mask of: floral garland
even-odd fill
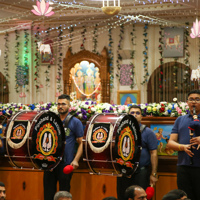
[[[173,80],[174,84],[174,89],[177,90],[178,90],[177,77],[178,68],[177,63],[178,58],[174,58],[174,61],[175,63],[173,67],[173,78],[174,82]]]
[[[72,26],[69,31],[70,35],[69,33],[69,48],[72,53],[72,48],[73,34],[74,30]]]
[[[19,37],[19,33],[18,30],[15,30],[15,39],[16,43],[15,48],[15,62],[16,69],[17,71],[17,67],[19,66],[19,52],[20,42],[18,41]],[[17,83],[17,77],[15,77],[16,80],[15,89],[18,94],[19,91],[19,85]]]
[[[72,101],[71,104],[70,110],[69,110],[72,115],[79,118],[84,121],[88,120],[89,118],[95,114],[100,113],[114,113],[119,114],[128,112],[129,106],[133,105],[134,104],[124,105],[112,105],[108,103],[103,103],[97,104],[96,102],[90,101]],[[141,106],[143,116],[153,116],[172,117],[176,117],[188,114],[189,112],[189,106],[184,102],[177,102],[179,103],[171,102],[173,103],[165,102],[159,102],[161,103],[139,104],[140,108]],[[57,106],[55,102],[47,102],[49,103],[40,104],[36,103],[32,104],[24,105],[20,103],[13,103],[1,104],[0,102],[0,106],[1,116],[4,115],[9,117],[16,113],[16,112],[24,110],[29,111],[41,111],[48,110],[57,113]]]
[[[130,71],[131,74],[130,77],[132,81],[132,85],[131,83],[130,87],[132,90],[136,84],[134,77],[135,73],[135,67],[132,61],[130,64],[132,67]],[[132,45],[134,46],[135,44],[134,40],[135,38],[134,33],[135,29],[135,25],[133,23],[133,28],[131,32],[130,31]],[[135,52],[135,50],[132,50],[130,54],[130,58],[134,60]]]
[[[24,86],[23,86],[25,89],[25,85],[28,85],[29,67],[28,64],[28,54],[29,52],[28,47],[29,37],[28,39],[29,33],[27,33],[27,29],[24,29],[24,39],[25,37],[24,44],[24,62],[25,70],[26,70],[24,74],[24,77],[26,81]],[[27,87],[26,90],[27,91],[29,91]]]
[[[113,59],[113,45],[112,32],[112,28],[109,28],[108,31],[109,41],[108,48],[108,52],[110,57],[109,61],[110,71],[110,89],[111,91],[114,87],[114,83],[113,85],[114,81],[114,74]]]
[[[147,40],[148,32],[147,34],[148,24],[145,24],[144,29],[144,34],[143,32],[144,40],[144,44],[143,42],[144,47],[143,56],[144,54],[143,65],[144,70],[144,74],[143,78],[145,79],[141,82],[141,85],[143,85],[148,82],[149,73],[148,72],[148,62],[147,64],[148,56],[148,45],[147,47],[148,38]]]
[[[161,25],[160,28],[159,35],[160,35],[159,39],[159,43],[160,43],[158,47],[161,58],[159,59],[160,63],[159,68],[160,68],[159,83],[159,90],[162,95],[163,91],[163,63],[164,65],[163,60],[163,43],[164,45],[163,38],[164,38],[163,29],[164,29]]]
[[[4,40],[5,38],[5,43],[4,58],[4,64],[5,62],[4,72],[6,80],[6,84],[8,81],[9,75],[8,70],[9,72],[9,61],[8,56],[9,50],[8,43],[9,43],[8,39],[9,35],[7,31],[5,34]]]
[[[35,61],[35,69],[34,78],[35,76],[34,80],[36,89],[36,92],[39,92],[40,87],[39,84],[39,79],[38,81],[39,77],[39,56],[38,47],[38,43],[40,40],[40,35],[39,37],[40,32],[39,31],[40,27],[37,27],[36,30],[37,30],[35,34],[35,39],[34,41],[36,49],[35,58],[34,63]]]
[[[80,49],[84,50],[85,49],[84,45],[86,40],[85,34],[87,30],[86,29],[84,25],[83,27],[83,31],[81,32],[82,36],[82,43],[80,47]]]
[[[61,91],[62,91],[62,86],[61,82],[62,74],[62,54],[63,56],[62,51],[62,37],[63,31],[61,27],[62,26],[59,26],[58,43],[58,63],[57,65],[58,67],[56,79],[57,79],[57,88],[58,94],[57,92],[56,96],[59,96]]]
[[[188,28],[186,28],[185,29],[184,35],[185,37],[185,57],[184,61],[186,66],[185,69],[185,73],[183,78],[183,82],[187,91],[189,90],[190,86],[189,82],[190,78],[190,67],[189,60],[190,54],[188,49],[189,45],[189,39],[188,41],[189,33]],[[186,21],[186,26],[188,27],[189,25],[188,21],[187,23]]]
[[[54,59],[53,57],[52,61],[49,62],[47,68],[46,72],[45,70],[45,75],[46,77],[45,76],[46,86],[49,87],[50,87],[50,74],[51,64],[53,64],[53,59]],[[49,35],[49,31],[51,28],[50,27],[45,31],[46,33],[46,37],[48,38],[50,34]]]
[[[117,62],[117,67],[116,78],[117,76],[120,82],[120,75],[119,77],[120,73],[121,65],[122,57],[119,51],[122,50],[121,44],[123,40],[124,31],[124,27],[123,23],[120,27],[120,32],[119,37],[120,39],[119,40],[117,52],[117,57],[116,64]]]
[[[98,25],[96,24],[94,28],[93,35],[93,48],[92,52],[96,54],[100,54],[98,53],[97,52],[97,47],[98,39],[97,41],[98,37],[98,28],[97,30]]]

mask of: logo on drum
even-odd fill
[[[128,167],[133,168],[133,164],[129,161],[133,159],[133,158],[135,150],[135,143],[134,136],[132,132],[132,131],[129,126],[126,126],[120,133],[118,143],[118,154],[120,158],[116,158],[118,164],[122,165],[126,165],[126,167]]]
[[[16,126],[15,126],[12,134],[11,139],[23,139],[25,134],[26,130],[23,125],[19,124]]]
[[[37,154],[35,154],[35,159],[44,160],[46,160],[56,162],[56,157],[54,157],[50,154],[55,154],[58,144],[58,139],[57,132],[54,128],[50,123],[46,123],[40,128],[38,134],[37,132],[36,147],[37,151],[41,153]]]
[[[100,128],[98,129],[93,133],[92,138],[93,138],[92,143],[105,143],[107,138],[107,133],[104,129]]]

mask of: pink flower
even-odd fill
[[[61,95],[60,92],[56,92],[56,95],[55,96],[57,97]]]
[[[192,26],[191,31],[192,33],[190,35],[191,39],[192,38],[200,37],[200,20],[199,23],[197,18],[196,17],[196,22],[197,23],[193,22],[193,28]]]
[[[55,13],[51,10],[54,8],[50,7],[49,6],[49,2],[46,3],[45,0],[41,0],[41,2],[39,1],[36,2],[37,6],[33,5],[34,9],[30,11],[32,11],[35,15],[42,16],[40,15],[50,16],[54,14]]]

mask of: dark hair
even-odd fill
[[[66,94],[63,94],[59,96],[58,99],[68,99],[66,100],[70,101],[70,96]]]
[[[5,184],[2,182],[0,182],[0,185],[1,187],[5,187]]]
[[[138,188],[143,189],[143,188],[137,185],[134,185],[130,186],[126,189],[125,194],[125,200],[128,200],[129,198],[134,199],[135,195],[135,189]]]
[[[118,199],[112,196],[108,197],[107,197],[101,200],[116,200]]]
[[[188,93],[188,97],[192,94],[199,94],[200,96],[200,90],[196,90],[198,89],[194,90],[193,90]]]
[[[175,190],[172,190],[165,195],[163,196],[162,200],[176,200],[182,198],[184,196],[188,197],[187,196],[187,195],[183,190],[177,189],[173,189]]]
[[[135,108],[140,109],[141,114],[142,112],[142,110],[140,106],[136,105],[133,105],[129,107],[129,109],[128,114],[132,108]]]

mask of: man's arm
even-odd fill
[[[1,138],[0,139],[0,149],[3,145]]]
[[[82,141],[83,137],[79,137],[78,139],[77,137],[77,141],[79,145],[77,151],[76,155],[74,159],[71,163],[71,164],[74,168],[74,169],[78,168],[79,164],[80,163],[78,163],[81,156],[83,152],[83,142]]]
[[[150,185],[153,185],[151,184],[155,185],[155,184],[158,180],[156,176],[153,174],[157,174],[158,159],[157,153],[157,149],[155,150],[150,150],[151,162],[152,172],[150,178]]]
[[[193,157],[194,153],[192,153],[190,149],[191,149],[191,144],[179,144],[178,141],[178,134],[176,133],[171,133],[170,138],[168,143],[168,147],[171,149],[178,151],[184,151],[191,157]]]

